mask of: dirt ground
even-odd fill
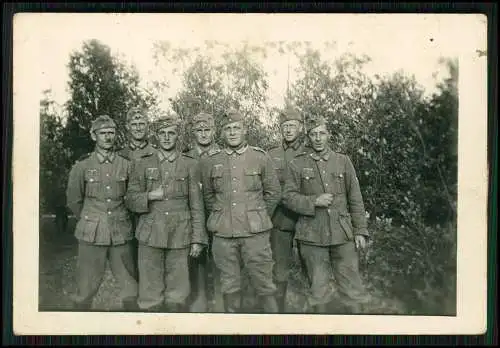
[[[58,233],[52,217],[41,218],[40,224],[39,295],[39,311],[58,311],[71,310],[71,297],[76,292],[75,275],[77,255],[77,242],[73,235],[75,220],[70,218],[68,229],[65,233]],[[289,285],[289,290],[287,296],[287,312],[294,313],[301,313],[308,312],[309,308],[306,301],[307,287],[298,262],[295,262]],[[118,298],[118,285],[108,267],[101,286],[94,300],[92,309],[105,311],[120,310],[120,305]],[[373,300],[364,309],[365,314],[405,314],[404,305],[392,299],[383,298],[372,293]],[[330,313],[339,313],[336,299],[334,285],[332,280],[332,299],[330,307]],[[243,299],[248,312],[254,312],[256,302],[250,295]]]

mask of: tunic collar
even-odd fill
[[[168,154],[164,153],[163,151],[159,150],[158,152],[158,156],[160,160],[160,162],[167,160],[170,162],[173,162],[179,156],[179,152],[177,151],[173,151],[172,153]]]
[[[97,159],[98,159],[99,163],[112,163],[115,157],[115,153],[113,152],[111,152],[106,155],[100,152],[98,150],[95,151],[96,155]]]
[[[225,152],[229,155],[234,154],[232,153],[237,153],[239,155],[243,154],[248,148],[248,144],[245,143],[244,145],[237,149],[233,149],[228,147],[225,147]]]
[[[323,160],[327,162],[332,151],[328,148],[321,153],[314,152],[314,151],[310,153],[310,156],[316,161]]]

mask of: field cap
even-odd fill
[[[307,120],[306,129],[307,127],[307,132],[310,132],[311,130],[320,126],[325,125],[327,124],[325,118],[320,116],[315,116],[317,117],[312,117]]]
[[[115,122],[110,116],[106,115],[101,115],[96,118],[96,119],[92,121],[91,128],[91,133],[104,128],[115,128],[117,127]]]
[[[235,122],[244,121],[244,116],[238,111],[234,110],[230,110],[223,116],[221,124],[222,127],[226,126],[228,124]]]
[[[154,128],[155,132],[159,131],[159,130],[167,127],[176,126],[180,126],[181,121],[177,114],[173,113],[170,113],[164,116],[163,116],[156,120],[154,124]]]
[[[148,119],[145,109],[140,107],[132,107],[127,113],[126,118],[126,122],[129,122],[135,119]]]
[[[296,120],[301,122],[303,121],[302,116],[298,111],[298,110],[290,106],[286,106],[285,109],[280,112],[279,116],[280,120],[280,124],[284,123],[284,122],[292,120]]]
[[[193,117],[193,122],[192,120],[193,128],[202,127],[214,127],[215,123],[214,119],[212,115],[204,112],[201,112]]]

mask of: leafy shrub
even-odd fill
[[[456,233],[455,226],[451,224],[444,226],[425,226],[419,219],[407,225],[394,226],[390,218],[377,217],[370,227],[372,234],[370,245],[361,259],[361,268],[368,287],[372,292],[381,293],[388,298],[397,298],[404,302],[411,313],[431,315],[440,314],[455,315],[456,283]]]

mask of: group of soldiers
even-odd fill
[[[188,152],[179,150],[180,118],[172,112],[150,124],[147,113],[139,108],[134,108],[127,114],[126,123],[130,141],[123,149],[116,149],[116,123],[108,116],[102,115],[93,120],[90,133],[95,143],[95,150],[79,159],[70,170],[67,188],[67,204],[78,220],[74,233],[78,240],[77,293],[73,299],[76,310],[89,310],[102,281],[108,259],[113,274],[120,286],[120,298],[123,310],[162,312],[207,312],[210,302],[215,304],[209,311],[232,313],[242,312],[242,278],[245,273],[257,297],[260,311],[266,313],[282,313],[287,311],[286,304],[287,286],[293,261],[295,244],[301,261],[301,269],[309,283],[309,303],[314,312],[327,314],[332,270],[344,308],[350,313],[359,313],[369,297],[359,274],[357,249],[365,247],[368,235],[363,201],[355,170],[348,156],[332,151],[327,144],[330,136],[324,118],[316,117],[304,124],[302,115],[293,107],[285,107],[280,114],[281,144],[268,151],[247,144],[247,123],[240,112],[233,110],[223,114],[220,131],[224,146],[218,146],[215,141],[216,128],[213,116],[203,112],[192,118],[192,147]],[[156,146],[147,141],[150,131],[157,141]]]

